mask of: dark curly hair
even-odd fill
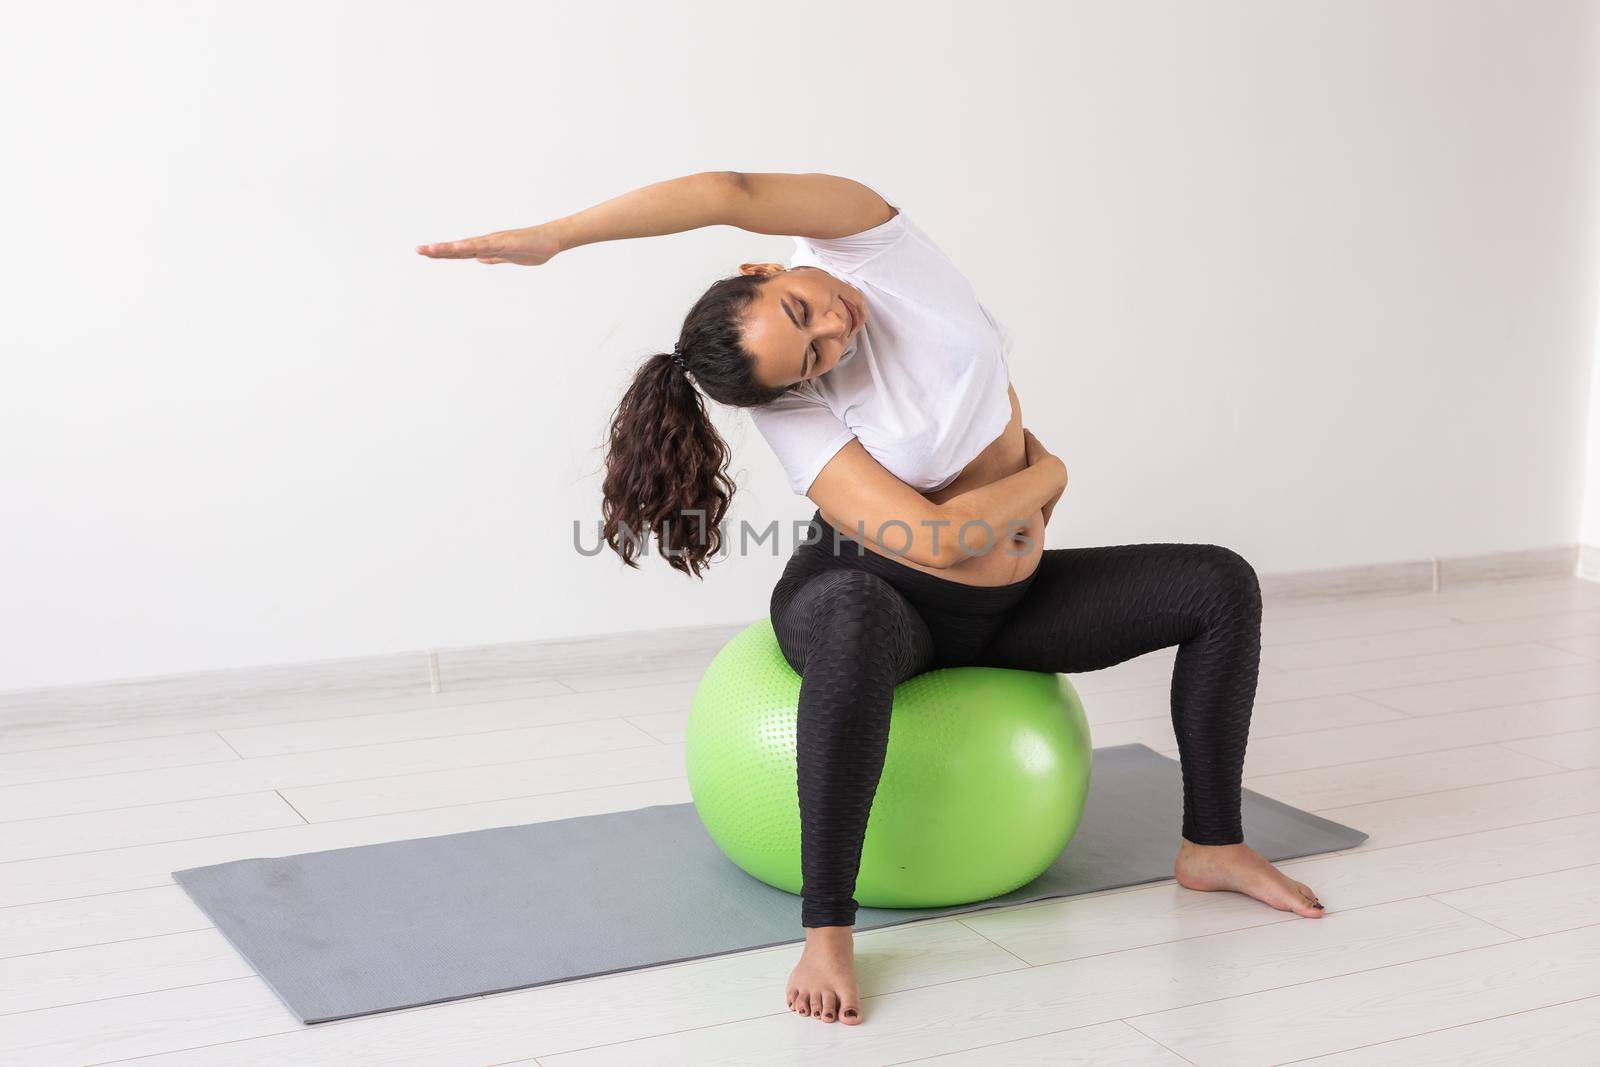
[[[703,397],[736,407],[754,407],[770,402],[788,390],[761,385],[754,377],[754,357],[742,344],[742,318],[768,277],[743,274],[718,280],[699,298],[684,320],[676,347],[689,372],[679,369],[671,352],[650,355],[638,370],[612,416],[602,490],[603,538],[630,568],[652,535],[671,567],[698,577],[721,546],[721,525],[736,486],[726,470],[731,451],[709,420]]]

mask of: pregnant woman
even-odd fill
[[[805,949],[784,990],[790,1010],[828,1022],[860,1023],[862,1016],[853,958],[854,889],[866,825],[886,752],[893,687],[913,675],[942,667],[982,666],[1075,674],[1176,645],[1170,707],[1183,775],[1182,841],[1174,864],[1178,883],[1193,890],[1231,890],[1308,918],[1323,914],[1316,895],[1244,844],[1240,813],[1242,769],[1259,667],[1261,600],[1255,571],[1236,551],[1214,545],[1165,543],[1044,550],[1044,529],[1068,482],[1066,466],[1025,429],[1006,363],[1012,338],[979,301],[970,283],[914,221],[862,183],[823,174],[705,172],[650,185],[549,223],[417,248],[427,257],[536,265],[579,245],[723,225],[796,239],[789,264],[751,263],[712,285],[688,313],[673,350],[651,356],[640,367],[613,416],[602,496],[605,539],[631,567],[650,535],[673,567],[697,576],[720,547],[720,529],[734,486],[726,470],[730,453],[708,419],[702,397],[746,409],[781,461],[793,490],[816,504],[810,528],[771,594],[770,615],[784,655],[801,677],[797,729]]]

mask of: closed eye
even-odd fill
[[[814,343],[807,350],[809,366],[802,366],[802,378],[809,372],[810,366],[814,366],[816,360],[820,359],[820,355]],[[805,300],[797,295],[794,299],[801,307],[803,314],[802,322],[805,326],[810,324],[811,316],[809,305]]]

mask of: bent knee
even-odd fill
[[[1211,597],[1234,604],[1241,603],[1259,608],[1261,595],[1259,577],[1253,565],[1235,550],[1224,546],[1208,544],[1194,546],[1196,563],[1203,576],[1203,580]]]
[[[875,650],[888,654],[900,645],[890,638],[900,637],[914,625],[913,612],[903,597],[887,580],[868,572],[843,568],[815,575],[795,596],[782,615],[782,626],[775,626],[785,655],[792,667],[801,673],[817,652],[858,646],[865,650],[862,658],[869,659]]]

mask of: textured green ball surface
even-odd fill
[[[1068,679],[1060,674],[962,666],[927,672],[907,680],[895,689],[886,761],[868,823],[855,897],[865,907],[940,907],[985,900],[1030,882],[1056,859],[1078,827],[1089,785],[1091,745],[1083,705]],[[713,840],[734,863],[761,881],[796,894],[802,889],[795,725],[800,679],[784,658],[768,618],[741,630],[713,659],[695,693],[686,734],[687,778],[698,815]]]

